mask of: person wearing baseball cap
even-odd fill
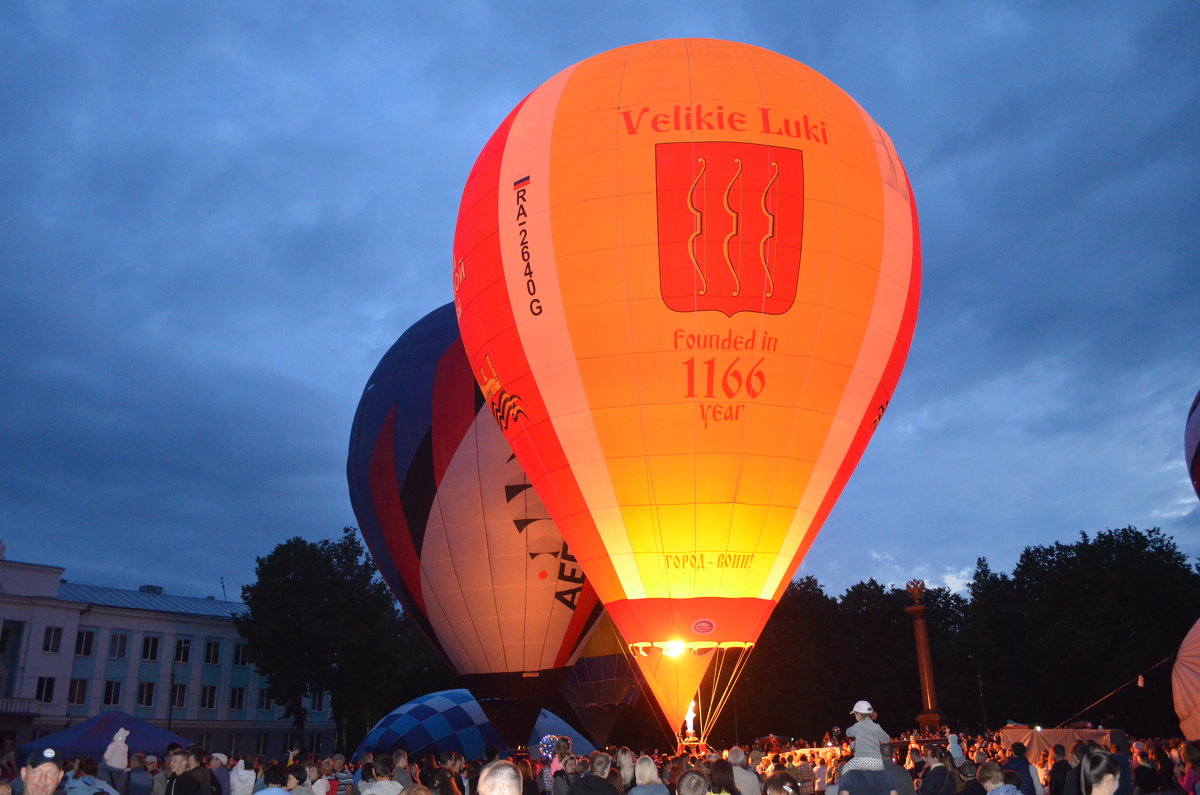
[[[875,712],[871,704],[864,700],[859,700],[854,705],[851,712],[857,722],[846,730],[846,736],[854,740],[854,758],[845,764],[846,769],[857,770],[883,770],[883,764],[880,750],[881,744],[890,743],[890,737],[874,720]]]
[[[63,776],[62,761],[61,755],[55,748],[44,748],[31,753],[20,773],[25,795],[52,795],[56,789]]]

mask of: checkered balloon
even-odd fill
[[[398,749],[405,749],[411,757],[448,750],[458,751],[467,759],[483,759],[488,745],[504,748],[504,744],[473,695],[466,688],[431,693],[408,702],[389,713],[374,726],[355,752],[354,759],[368,751],[378,754],[389,754]]]

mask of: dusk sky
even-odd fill
[[[1189,0],[1137,3],[795,2],[75,2],[0,3],[0,531],[9,559],[64,566],[72,582],[131,587],[150,582],[182,595],[238,597],[258,557],[288,537],[331,538],[355,523],[344,477],[350,428],[362,388],[380,357],[410,324],[451,299],[451,245],[459,198],[474,159],[492,131],[521,98],[564,67],[612,47],[663,37],[714,37],[760,45],[811,65],[850,93],[890,135],[909,173],[920,212],[925,282],[913,349],[888,414],[802,567],[836,595],[866,577],[900,585],[914,577],[959,589],[981,555],[1008,572],[1024,547],[1128,525],[1163,528],[1191,558],[1200,555],[1200,507],[1183,463],[1183,425],[1200,381],[1200,5]]]

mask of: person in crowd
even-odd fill
[[[520,759],[516,764],[522,778],[522,791],[523,795],[539,795],[538,786],[535,780],[533,767],[528,759]],[[479,775],[482,776],[482,768]]]
[[[784,770],[770,774],[764,782],[762,790],[763,795],[796,795],[799,789],[799,785],[794,776]]]
[[[168,795],[219,795],[214,787],[215,781],[207,765],[208,755],[205,749],[197,745],[192,745],[187,748],[182,758],[183,770],[177,777],[174,783],[174,787],[168,790]]]
[[[739,789],[736,782],[732,765],[726,759],[717,759],[711,762],[708,772],[708,792],[712,795],[738,795]]]
[[[851,767],[852,760],[848,760],[842,767],[838,774],[838,783],[837,787],[839,795],[898,795],[897,791],[892,784],[891,776],[882,769],[883,765],[882,756],[879,760],[880,770],[858,767]],[[863,744],[863,738],[858,738],[855,746]],[[871,760],[870,755],[864,759]],[[879,749],[879,742],[875,747]]]
[[[403,789],[401,795],[435,795],[429,788],[419,784],[414,784]]]
[[[882,771],[883,767],[880,752],[881,744],[890,742],[890,737],[875,721],[876,713],[871,704],[863,699],[853,705],[851,713],[855,719],[855,723],[846,730],[846,736],[854,741],[854,758],[846,764],[849,770],[875,770]]]
[[[20,772],[20,779],[22,783],[24,795],[53,795],[64,775],[60,753],[54,748],[49,747],[30,753]]]
[[[999,765],[994,762],[989,761],[980,765],[977,774],[977,778],[987,795],[1019,795],[1019,791],[1015,785],[1005,782],[1005,776]],[[1016,776],[1015,772],[1011,775]]]
[[[331,783],[336,782],[336,795],[350,795],[354,781],[352,772],[347,768],[345,756],[337,752],[332,758],[332,768],[330,777]],[[331,792],[335,787],[331,786]]]
[[[635,786],[628,790],[627,795],[669,795],[669,790],[661,781],[658,769],[653,759],[643,754],[636,761],[634,771],[634,778]]]
[[[623,746],[616,752],[615,763],[615,767],[619,770],[622,782],[620,789],[621,792],[626,792],[635,785],[634,778],[634,772],[635,758],[632,752],[628,747]]]
[[[444,767],[437,767],[430,773],[431,784],[430,788],[435,795],[463,795],[461,779],[452,769]]]
[[[1018,741],[1011,744],[1011,754],[1002,766],[1002,770],[1011,770],[1018,774],[1020,782],[1019,788],[1022,795],[1044,795],[1040,779],[1034,766],[1027,758],[1025,745]]]
[[[612,766],[612,758],[606,753],[598,751],[592,755],[587,773],[581,776],[579,780],[568,790],[568,795],[619,795],[616,789],[608,780],[608,774]]]
[[[403,749],[397,749],[392,756],[392,779],[401,785],[403,789],[414,785],[415,781],[409,769],[408,752]],[[322,793],[317,793],[317,795],[325,795]]]
[[[561,761],[561,767],[552,775],[551,795],[566,795],[567,791],[581,778],[577,758],[572,754],[567,754]]]
[[[116,792],[124,793],[126,789],[129,763],[129,750],[126,741],[130,731],[120,727],[115,733],[112,740],[105,750],[102,761],[98,766],[98,776],[112,787]]]
[[[1117,762],[1111,755],[1099,750],[1093,750],[1085,755],[1080,764],[1080,781],[1082,795],[1114,795],[1120,783],[1120,768]]]
[[[815,772],[807,754],[798,754],[791,756],[795,761],[790,765],[788,770],[798,781],[801,795],[814,795],[817,791]]]
[[[920,784],[919,795],[955,795],[958,783],[949,764],[950,759],[945,750],[938,746],[930,746],[926,752],[927,763],[922,775]]]
[[[263,780],[267,786],[261,791],[267,795],[286,795],[287,790],[285,789],[288,775],[286,769],[278,763],[274,763],[266,766],[263,770]]]
[[[827,761],[823,755],[814,755],[813,771],[814,779],[813,790],[816,795],[822,795],[826,790],[828,784],[829,768]],[[890,745],[884,752],[885,757],[891,753]]]
[[[308,781],[308,775],[306,767],[302,764],[298,763],[294,763],[287,766],[285,770],[287,777],[284,788],[291,795],[313,795],[311,787]]]
[[[230,784],[230,778],[228,766],[228,755],[218,752],[211,754],[208,763],[208,767],[212,776],[220,788],[221,795],[231,795]]]
[[[906,770],[895,762],[893,755],[893,749],[890,743],[881,745],[881,756],[884,772],[888,774],[891,780],[893,789],[900,795],[917,795],[913,780]],[[983,795],[981,790],[979,795]]]
[[[707,778],[702,771],[692,768],[682,772],[677,782],[675,791],[676,795],[705,795],[709,790],[709,786]]]
[[[252,795],[258,778],[257,774],[253,767],[253,762],[250,763],[250,768],[246,767],[247,761],[244,757],[237,760],[230,773],[230,795]]]
[[[307,779],[308,786],[314,795],[328,795],[329,783],[324,777],[321,772],[321,767],[315,758],[309,758],[303,763]]]
[[[523,795],[524,789],[524,778],[518,766],[507,760],[498,759],[482,767],[479,774],[478,789],[479,795]]]
[[[761,788],[761,783],[757,773],[748,767],[748,760],[744,749],[739,746],[734,746],[727,752],[727,759],[732,767],[734,780],[740,795],[759,795]]]
[[[146,755],[142,753],[135,753],[130,758],[130,768],[127,780],[127,795],[150,795],[153,785],[153,776],[148,768]]]
[[[98,777],[98,765],[95,759],[89,756],[81,756],[76,761],[75,768],[67,774],[64,789],[66,795],[119,795],[115,789],[107,782]]]
[[[1192,741],[1183,745],[1180,756],[1185,766],[1183,774],[1177,780],[1185,795],[1191,795],[1196,792],[1197,785],[1200,785],[1200,745]]]
[[[1066,782],[1071,766],[1066,757],[1066,748],[1061,744],[1055,744],[1052,749],[1053,761],[1050,766],[1048,776],[1048,783],[1049,795],[1065,795]]]

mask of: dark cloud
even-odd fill
[[[1191,4],[1140,4],[1096,14],[1094,5],[691,3],[376,4],[262,3],[87,5],[29,2],[0,7],[0,240],[0,512],[11,557],[67,565],[72,579],[126,585],[155,580],[179,592],[216,594],[223,576],[231,594],[252,576],[253,558],[289,536],[331,537],[353,521],[343,480],[347,436],[359,392],[381,354],[408,325],[451,297],[447,263],[460,190],[480,146],[513,105],[551,74],[594,53],[630,42],[673,35],[734,37],[804,60],[846,88],[891,135],[909,170],[921,210],[926,273],[921,317],[910,363],[886,419],[804,567],[838,590],[863,577],[901,581],[915,573],[955,585],[981,554],[1010,566],[1023,546],[1128,523],[1164,526],[1195,555],[1200,508],[1185,478],[1180,450],[1184,415],[1198,385],[1197,191],[1196,8]]]

